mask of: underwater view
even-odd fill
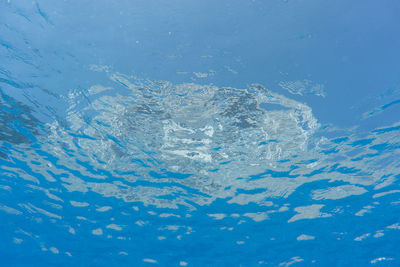
[[[400,266],[400,15],[400,2],[393,0],[318,1],[314,0],[204,0],[200,1],[122,0],[59,0],[0,0],[0,266]]]

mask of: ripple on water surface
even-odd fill
[[[168,244],[179,247],[177,243],[191,235],[198,240],[203,238],[201,218],[219,232],[214,238],[224,237],[237,246],[246,246],[255,237],[236,229],[248,224],[272,221],[271,225],[292,225],[305,220],[343,216],[350,214],[355,218],[366,216],[381,205],[380,200],[400,193],[395,185],[399,174],[399,142],[397,125],[373,130],[362,137],[349,133],[331,138],[332,132],[320,126],[307,105],[268,90],[260,85],[253,85],[245,89],[152,81],[122,74],[100,66],[92,66],[93,70],[102,72],[113,84],[105,86],[95,84],[87,90],[72,90],[64,98],[69,107],[67,116],[43,125],[33,119],[25,123],[31,112],[21,104],[21,112],[11,112],[7,107],[13,99],[2,96],[2,116],[6,118],[1,137],[2,182],[0,190],[11,198],[0,205],[0,211],[9,215],[31,220],[35,223],[57,225],[66,236],[94,237],[117,242],[102,245],[121,257],[139,253],[119,249],[118,242],[125,244],[138,240],[147,240],[142,254],[152,255],[151,248],[156,242],[166,254]],[[63,244],[55,246],[58,241],[51,237],[44,237],[34,226],[14,228],[13,244],[20,245],[29,240],[37,240],[42,251],[73,257],[80,250]],[[394,220],[371,233],[355,233],[350,239],[356,242],[384,236],[399,229]],[[320,237],[314,230],[295,227],[292,242],[317,242]],[[302,257],[287,255],[286,259],[274,259],[284,265],[305,261]],[[287,238],[267,231],[261,244]],[[143,257],[141,263],[152,264],[163,263],[162,259]],[[369,261],[375,263],[391,258],[377,256]],[[175,260],[182,266],[189,264],[184,257]],[[337,232],[334,237],[338,240],[349,233]],[[397,206],[399,201],[393,201],[386,205]],[[30,138],[18,137],[25,132]],[[343,202],[353,196],[354,202]]]

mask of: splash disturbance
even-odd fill
[[[118,195],[126,200],[138,200],[155,204],[165,207],[176,207],[176,204],[187,204],[186,199],[199,204],[208,204],[217,198],[233,197],[238,188],[251,187],[249,177],[263,172],[269,167],[275,169],[284,164],[278,162],[306,152],[310,136],[319,126],[311,113],[311,109],[305,105],[268,91],[261,86],[256,85],[246,90],[189,84],[174,85],[167,83],[146,82],[138,80],[130,81],[125,75],[111,73],[110,78],[127,89],[127,94],[110,96],[107,92],[113,93],[113,89],[97,85],[90,88],[87,96],[70,94],[70,108],[66,121],[68,129],[61,127],[57,122],[48,126],[51,132],[52,149],[62,157],[66,157],[61,148],[57,149],[54,145],[62,140],[63,144],[67,145],[76,158],[88,165],[87,169],[100,169],[118,176],[130,183],[136,183],[139,187],[131,187],[123,193],[110,187],[107,194]],[[266,110],[259,106],[264,103],[274,104],[287,109]],[[85,98],[92,98],[84,108],[75,109],[77,102],[83,102]],[[270,194],[281,194],[272,188]],[[107,188],[105,179],[102,190]],[[176,193],[177,197],[167,198]]]

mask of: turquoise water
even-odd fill
[[[400,104],[399,18],[395,15],[400,5],[394,1],[330,1],[323,3],[316,1],[191,1],[95,1],[12,1],[0,1],[0,253],[2,266],[396,266],[400,265],[400,160]]]

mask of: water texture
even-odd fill
[[[323,82],[304,76],[284,74],[279,81],[270,86],[243,74],[233,68],[239,59],[230,52],[200,57],[204,60],[215,58],[215,67],[197,70],[189,59],[171,74],[170,70],[189,49],[196,53],[195,44],[184,50],[183,42],[171,60],[171,53],[151,43],[148,34],[136,39],[126,29],[140,29],[144,10],[160,11],[151,4],[137,3],[137,14],[131,3],[88,5],[77,11],[77,3],[24,2],[2,1],[0,5],[0,253],[4,266],[251,266],[397,266],[400,262],[399,244],[400,240],[400,124],[398,117],[399,89],[391,89],[383,93],[364,96],[359,92],[360,101],[349,106],[339,101]],[[115,9],[124,5],[139,25],[126,25],[116,32],[126,36],[102,48],[94,32],[102,25],[115,26],[124,21],[89,24],[107,8],[118,11],[123,21],[123,8]],[[124,41],[131,46],[148,42],[138,53],[136,63],[116,60],[119,57],[135,58],[124,50]],[[272,8],[278,10],[299,4],[282,1]],[[295,37],[297,43],[313,36],[307,34]],[[332,112],[341,123],[327,120]],[[221,44],[214,44],[211,50],[227,48]],[[168,65],[165,71],[150,67]],[[235,2],[227,11],[241,6]],[[227,54],[235,59],[226,64]],[[63,39],[52,38],[61,32]],[[183,8],[175,2],[171,6]],[[329,108],[336,101],[335,110]]]

